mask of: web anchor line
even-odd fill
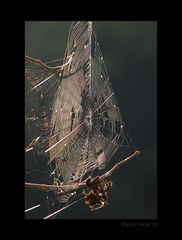
[[[25,212],[28,212],[41,206],[40,204],[38,205],[37,205],[25,210]]]
[[[100,106],[96,108],[93,112],[94,113],[100,109],[114,94],[114,92],[100,105]]]
[[[74,132],[82,125],[83,125],[84,122],[83,122],[79,125],[72,131],[64,137],[61,139],[56,143],[45,151],[45,153],[49,152],[50,150],[56,146],[58,145],[56,144],[58,144],[68,137],[69,136]]]
[[[52,217],[65,209],[77,203],[85,198],[86,197],[83,197],[71,203],[60,209],[55,212],[54,212],[51,214],[45,217],[44,218],[44,219],[48,219]]]
[[[27,92],[24,94],[26,95],[32,91],[37,88],[44,83],[53,77],[56,73],[52,74],[52,75],[48,77],[44,80],[38,84],[36,85],[31,89]]]

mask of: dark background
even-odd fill
[[[103,54],[104,59],[121,112],[127,124],[128,129],[135,144],[141,152],[140,156],[123,167],[112,176],[113,186],[109,193],[109,205],[100,211],[92,212],[81,202],[63,211],[57,218],[67,218],[76,219],[80,218],[95,219],[103,218],[110,219],[157,219],[157,22],[153,21],[94,21],[93,26],[95,31]],[[49,22],[43,21],[25,22],[25,54],[46,61],[63,58],[67,40],[68,33],[71,22],[67,21],[57,21]],[[38,212],[34,215],[27,215],[26,218],[41,218],[41,213]],[[29,194],[26,197],[26,202],[31,202],[33,195]]]

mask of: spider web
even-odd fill
[[[47,156],[49,155],[44,152],[48,145],[48,141],[49,137],[52,127],[50,124],[50,120],[52,112],[52,106],[56,91],[59,85],[61,84],[60,71],[54,71],[48,70],[41,66],[37,66],[36,64],[29,64],[25,69],[25,116],[27,139],[26,137],[27,144],[33,139],[40,136],[39,141],[35,148],[36,152],[40,155]],[[34,121],[26,121],[33,118],[36,120]],[[54,60],[49,63],[55,62]]]
[[[65,59],[72,54],[72,61],[64,69],[62,82],[58,89],[53,108],[53,113],[51,119],[51,123],[54,127],[51,140],[49,142],[49,147],[47,150],[50,154],[49,164],[51,168],[51,173],[54,174],[56,179],[63,178],[64,183],[69,183],[81,180],[85,174],[92,171],[97,168],[104,169],[119,147],[126,148],[126,136],[123,123],[118,105],[116,101],[115,97],[101,52],[96,36],[92,29],[92,22],[73,22],[68,39],[67,47],[65,55]]]
[[[69,184],[82,181],[88,174],[92,175],[95,170],[103,171],[116,152],[119,150],[120,158],[131,145],[132,141],[127,130],[119,109],[111,84],[97,38],[92,28],[92,22],[86,22],[73,22],[70,29],[63,64],[65,64],[71,55],[71,60],[62,71],[48,70],[43,67],[32,64],[25,69],[25,116],[26,118],[39,116],[37,120],[26,124],[28,140],[40,136],[40,139],[34,150],[40,155],[48,157],[48,163],[53,184]],[[59,207],[67,198],[67,206],[71,203],[67,194],[54,191],[54,203],[50,204],[52,209],[57,209],[52,207],[56,201]],[[56,62],[57,61],[51,61],[48,66]],[[40,94],[43,95],[41,102]],[[76,196],[78,196],[79,192],[77,191]]]

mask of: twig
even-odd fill
[[[75,190],[79,188],[87,186],[86,185],[86,180],[82,181],[84,182],[74,184],[66,185],[68,184],[62,185],[51,185],[41,184],[29,183],[25,183],[25,187],[32,189],[45,190],[56,190],[60,191],[63,190],[70,191]],[[112,168],[107,172],[99,177],[100,179],[100,181],[102,181],[112,175],[114,171],[115,171],[121,166],[125,163],[129,161],[130,160],[134,159],[136,157],[140,154],[140,151],[136,150],[133,154],[126,158],[127,159],[122,160],[118,163]]]
[[[41,59],[37,59],[27,56],[25,56],[25,60],[26,59],[36,64],[40,65],[45,68],[49,70],[61,70],[67,65],[71,62],[72,58],[72,54],[71,56],[68,57],[70,57],[67,63],[63,64],[64,65],[52,67],[47,65],[40,60]]]

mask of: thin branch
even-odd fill
[[[107,178],[111,176],[113,173],[114,172],[121,166],[130,160],[131,160],[138,156],[139,154],[140,156],[140,151],[136,150],[138,151],[136,151],[131,155],[125,159],[123,160],[122,160],[116,164],[114,164],[116,165],[107,172],[101,176],[100,177],[100,181],[102,181]]]
[[[84,182],[72,184],[68,185],[67,184],[63,185],[51,185],[41,184],[29,183],[25,183],[25,187],[32,189],[43,190],[47,190],[45,191],[51,190],[55,190],[60,191],[64,190],[69,191],[75,190],[79,188],[87,186],[86,185],[86,180],[82,181]],[[115,171],[121,166],[125,163],[129,161],[130,160],[134,159],[136,157],[140,154],[140,151],[136,150],[133,154],[126,158],[127,159],[122,160],[118,163],[106,173],[100,176],[100,181],[102,181],[112,175],[114,171]]]
[[[60,191],[64,190],[63,191],[67,190],[69,191],[77,189],[81,187],[84,187],[85,185],[85,183],[73,184],[67,185],[69,184],[63,185],[53,185],[41,184],[29,183],[25,183],[25,187],[30,189],[43,190],[49,191],[54,190]]]
[[[72,54],[70,57],[69,55],[69,59],[68,62],[60,66],[57,66],[53,67],[49,66],[44,63],[39,59],[36,59],[29,56],[25,56],[25,60],[26,59],[36,64],[40,65],[45,68],[49,70],[61,70],[67,65],[71,62],[72,58]]]

